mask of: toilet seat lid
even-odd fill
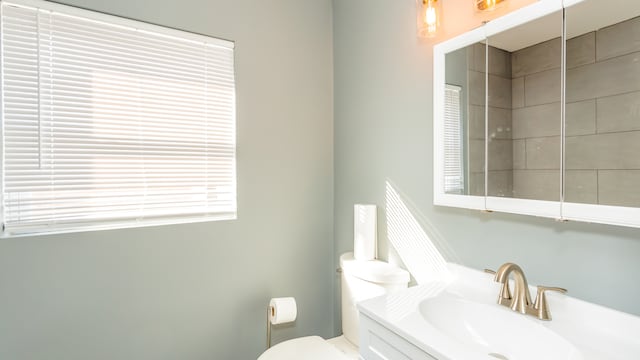
[[[297,338],[280,343],[270,348],[261,355],[257,360],[297,360],[301,359],[310,360],[348,360],[348,358],[336,348],[318,336],[309,336],[307,337]]]

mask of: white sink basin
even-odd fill
[[[439,296],[427,299],[421,302],[419,306],[420,312],[424,319],[437,329],[465,346],[474,348],[474,352],[498,359],[509,360],[519,359],[523,360],[556,359],[583,360],[583,358],[577,348],[566,340],[537,321],[514,313],[508,308],[488,305],[472,301],[445,292]]]
[[[494,282],[492,275],[454,264],[447,264],[451,275],[449,280],[424,284],[396,293],[364,301],[357,305],[361,313],[377,322],[434,358],[440,360],[470,360],[474,359],[491,360],[499,359],[518,360],[639,360],[640,355],[640,317],[610,309],[561,294],[551,293],[546,296],[553,320],[543,321],[531,316],[523,315],[495,303],[501,286]]]

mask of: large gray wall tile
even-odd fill
[[[488,176],[488,182],[487,191],[489,196],[507,197],[511,197],[513,193],[513,173],[510,169],[505,171],[489,171]]]
[[[566,153],[565,158],[567,169],[640,169],[640,131],[634,131],[632,132],[608,133],[603,134],[579,136],[571,136],[566,138]]]
[[[632,19],[598,30],[596,34],[597,57],[597,61],[599,61],[610,58],[635,52],[640,51],[640,16]]]
[[[483,172],[485,165],[485,140],[469,140],[469,155],[468,166],[469,172]]]
[[[469,66],[467,55],[467,49],[465,48],[450,52],[445,55],[445,83],[451,85],[455,85],[462,88],[461,101],[467,102],[465,94],[468,90],[468,82],[467,73]]]
[[[524,91],[524,77],[520,77],[512,79],[512,108],[520,108],[525,106]]]
[[[582,169],[586,170],[591,169],[597,169],[599,164],[602,162],[595,158],[601,150],[598,149],[598,135],[589,135],[585,136],[571,136],[566,138],[565,143],[565,165],[566,169]]]
[[[597,63],[588,65],[572,69],[567,69],[566,76],[566,81],[565,100],[568,102],[575,102],[588,99],[595,99],[597,96],[597,85],[595,72],[597,68]]]
[[[519,140],[513,140],[513,169],[526,169],[526,159],[525,142],[524,138]]]
[[[471,139],[485,139],[485,107],[478,105],[469,105],[469,114],[468,137]]]
[[[552,69],[560,68],[561,64],[561,42],[559,37],[554,39],[546,41],[542,43],[516,51],[512,53],[512,77],[518,77],[536,73]]]
[[[475,71],[469,71],[468,74],[469,88],[469,92],[468,96],[470,105],[476,105],[485,106],[485,74]]]
[[[640,180],[640,170],[600,170],[598,176],[598,183],[599,203],[606,205],[613,205],[635,207],[640,207],[640,191],[638,191]]]
[[[621,131],[640,130],[640,92],[634,92],[621,95],[602,98],[597,99],[597,124],[598,132],[614,132]]]
[[[489,107],[488,116],[489,116],[488,127],[488,131],[490,138],[497,139],[512,139],[512,111],[508,109],[499,108],[493,107]]]
[[[566,48],[567,68],[571,68],[596,62],[596,53],[595,32],[590,32],[583,35],[567,40]]]
[[[495,75],[510,79],[512,77],[511,72],[511,53],[504,50],[489,46],[489,63],[488,70],[489,74]]]
[[[588,100],[566,104],[566,113],[565,118],[566,122],[565,127],[566,136],[596,134],[596,100],[592,99],[593,100]]]
[[[506,109],[489,107],[489,122],[488,129],[491,138],[500,139],[512,139],[512,128],[511,111]],[[485,139],[485,118],[484,107],[475,105],[470,106],[468,133],[468,137],[471,139]]]
[[[552,136],[560,135],[561,125],[561,115],[560,102],[528,107],[513,110],[512,115],[513,138],[518,139],[535,137]]]
[[[567,102],[573,102],[583,100],[620,94],[640,90],[640,52],[636,52],[631,54],[596,63],[567,70],[566,97]]]
[[[526,139],[526,165],[527,169],[559,169],[560,167],[561,150],[560,145],[560,136],[553,136],[555,137],[532,138]]]
[[[475,71],[483,73],[486,71],[486,65],[485,67],[486,59],[485,55],[486,51],[486,45],[481,43],[477,43],[467,47],[468,55],[469,55],[468,60],[470,68],[468,69]]]
[[[525,81],[525,106],[530,106],[551,103],[560,101],[561,97],[560,88],[560,69],[554,69],[526,76]]]
[[[560,179],[559,170],[513,170],[513,197],[517,198],[555,201],[559,201],[560,197]]]
[[[484,172],[472,172],[469,176],[469,180],[468,189],[469,195],[481,196],[485,196],[485,176]]]
[[[488,146],[488,162],[489,170],[509,170],[513,168],[512,145],[512,140],[498,139],[490,139]]]
[[[567,170],[565,173],[565,201],[569,202],[578,203],[597,204],[598,200],[598,178],[596,170]]]
[[[511,102],[512,104],[511,94],[512,96],[511,83],[511,79],[495,75],[489,75],[488,92],[489,93],[488,100],[488,104],[491,106],[498,107],[506,109],[511,109],[512,107]]]

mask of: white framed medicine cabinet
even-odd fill
[[[434,47],[434,204],[438,205],[539,216],[552,218],[640,227],[640,1],[616,0],[540,0]]]

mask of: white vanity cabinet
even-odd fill
[[[360,336],[360,357],[364,360],[437,360],[402,337],[391,331],[382,325],[361,312],[359,316]]]

